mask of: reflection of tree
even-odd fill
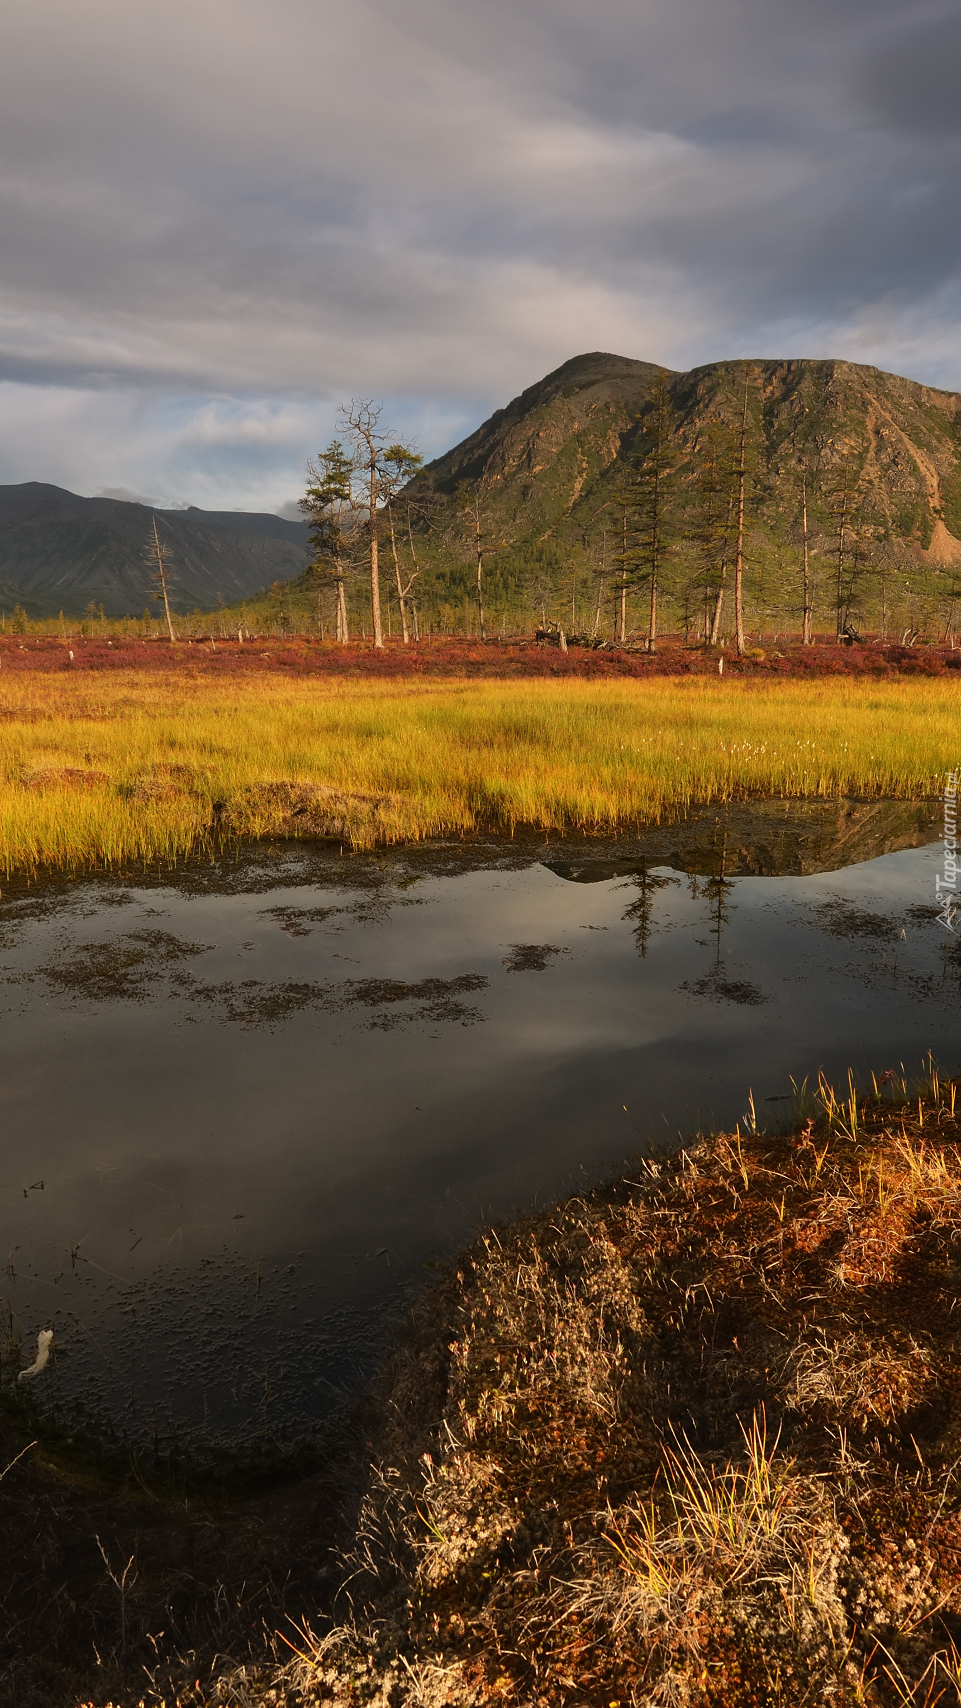
[[[715,963],[712,969],[696,981],[686,982],[680,988],[715,1001],[730,1001],[744,1005],[758,1005],[766,1000],[762,992],[750,982],[727,977],[722,962],[722,940],[724,929],[730,922],[729,894],[733,888],[733,881],[726,876],[726,833],[720,848],[718,870],[703,881],[699,891],[695,886],[691,893],[702,893],[709,901],[709,916],[715,941]]]
[[[715,940],[716,950],[715,970],[720,972],[722,956],[722,938],[724,929],[730,922],[730,912],[728,904],[729,893],[733,888],[733,883],[726,875],[726,833],[721,844],[718,871],[703,882],[703,893],[709,902],[709,915]]]
[[[646,957],[648,943],[653,928],[652,919],[654,899],[657,892],[667,886],[680,884],[677,877],[662,876],[649,871],[645,862],[640,870],[632,875],[630,881],[640,892],[636,900],[629,905],[622,917],[626,921],[635,922],[632,934],[640,956]]]

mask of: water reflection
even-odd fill
[[[930,905],[938,859],[936,808],[874,803],[796,809],[762,802],[756,810],[707,815],[614,845],[454,844],[347,858],[336,848],[285,845],[162,876],[7,890],[0,906],[1,1198],[6,1299],[27,1341],[49,1320],[58,1334],[51,1393],[103,1408],[132,1435],[297,1429],[361,1376],[399,1292],[488,1215],[500,1216],[605,1173],[643,1137],[671,1143],[697,1125],[739,1118],[748,1096],[779,1098],[792,1076],[919,1062],[928,1048],[955,1069],[960,972]]]

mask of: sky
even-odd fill
[[[294,512],[307,458],[335,433],[338,404],[359,396],[383,400],[385,424],[435,457],[524,388],[575,354],[602,349],[683,369],[724,357],[841,356],[961,391],[961,0],[421,0],[109,0],[6,0],[0,11],[0,483],[32,480],[159,503]]]

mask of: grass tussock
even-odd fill
[[[939,679],[752,682],[670,678],[630,682],[356,682],[330,679],[206,678],[185,668],[156,677],[121,669],[106,674],[4,675],[0,692],[0,870],[69,869],[177,859],[222,837],[337,836],[358,847],[491,829],[617,831],[713,802],[759,795],[909,797],[934,793],[957,756],[956,688]]]
[[[340,1608],[353,1618],[321,1636],[305,1626],[298,1654],[273,1684],[281,1701],[420,1705],[496,1703],[578,1708],[801,1708],[826,1701],[875,1708],[956,1708],[961,1698],[961,1102],[933,1076],[925,1096],[910,1096],[902,1079],[840,1100],[826,1087],[793,1133],[716,1135],[672,1160],[644,1163],[633,1177],[486,1236],[441,1286],[394,1371],[384,1452],[369,1491]]]

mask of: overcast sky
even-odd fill
[[[600,348],[684,368],[723,356],[841,355],[961,390],[961,0],[468,0],[108,0],[6,0],[0,11],[0,481],[48,480],[74,489],[217,507],[279,508],[299,494],[305,457],[331,436],[337,403],[359,394],[383,398],[388,422],[435,456],[524,387],[576,353]]]

